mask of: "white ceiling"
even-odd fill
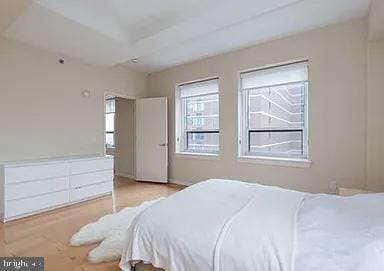
[[[210,56],[330,24],[348,20],[366,15],[369,9],[370,0],[197,0],[56,0],[31,0],[31,4],[3,33],[8,38],[17,40],[63,54],[78,58],[90,63],[106,65],[126,64],[138,70],[151,72]],[[138,63],[132,63],[131,59],[138,59]]]

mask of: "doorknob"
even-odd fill
[[[166,147],[168,145],[165,143],[161,144],[159,144],[159,146]]]

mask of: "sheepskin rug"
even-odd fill
[[[83,226],[77,233],[73,235],[70,241],[70,246],[76,246],[87,245],[96,243],[100,243],[97,247],[90,251],[88,255],[88,260],[94,263],[113,261],[120,259],[126,235],[127,230],[137,215],[150,206],[163,198],[145,202],[138,206],[134,207],[128,207],[117,213],[107,215],[102,217],[97,221]]]

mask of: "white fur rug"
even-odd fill
[[[154,203],[162,199],[162,198],[159,199],[145,202],[138,206],[134,207],[128,207],[115,214],[110,214],[100,218],[98,221],[83,226],[77,233],[73,235],[70,241],[70,245],[75,246],[87,245],[101,242],[98,246],[89,252],[88,256],[88,260],[95,263],[111,261],[120,259],[125,239],[127,230],[136,216],[141,212]]]

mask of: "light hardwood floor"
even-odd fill
[[[78,247],[72,247],[68,245],[71,236],[82,226],[88,223],[96,220],[100,217],[113,211],[113,206],[118,210],[128,206],[135,206],[140,204],[141,202],[172,194],[182,189],[182,186],[169,184],[140,183],[124,178],[118,178],[115,183],[114,196],[114,201],[112,196],[108,196],[49,212],[37,215],[27,218],[4,224],[0,223],[0,256],[41,256],[45,257],[45,271],[106,271],[119,270],[117,262],[97,264],[92,264],[87,261],[87,253],[97,245]]]

